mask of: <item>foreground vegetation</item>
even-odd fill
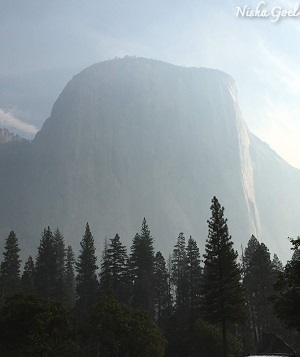
[[[196,241],[191,237],[186,241],[184,234],[180,232],[172,254],[167,261],[160,252],[154,252],[153,241],[145,218],[142,223],[141,232],[134,237],[129,256],[118,234],[104,245],[99,275],[93,237],[88,223],[82,239],[80,254],[75,262],[72,246],[65,247],[64,239],[58,228],[53,234],[49,227],[44,230],[35,261],[29,256],[21,275],[20,251],[16,234],[12,231],[7,238],[0,270],[0,348],[1,356],[45,356],[158,357],[163,356],[182,357],[186,356],[197,357],[240,356],[255,352],[260,346],[262,331],[273,332],[281,336],[297,349],[299,345],[300,319],[299,309],[300,303],[300,238],[291,241],[294,251],[292,258],[284,268],[276,255],[271,261],[269,249],[252,235],[239,261],[224,216],[224,209],[214,196],[211,207],[211,217],[208,223],[209,231],[204,253],[201,257]]]

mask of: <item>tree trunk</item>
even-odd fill
[[[223,357],[227,357],[227,343],[226,326],[226,322],[224,318],[222,318],[222,338],[223,342],[222,340],[223,348]]]

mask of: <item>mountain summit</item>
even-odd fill
[[[0,210],[5,212],[0,222],[0,230],[3,241],[11,228],[20,236],[21,246],[32,252],[44,227],[60,228],[68,242],[78,247],[87,220],[99,247],[106,237],[113,237],[117,232],[128,246],[146,216],[157,247],[167,253],[171,251],[180,232],[191,235],[204,245],[207,234],[207,223],[211,198],[216,195],[225,208],[229,229],[235,243],[244,243],[254,234],[285,259],[289,257],[289,246],[286,236],[299,234],[300,228],[297,217],[300,205],[297,199],[300,185],[300,171],[291,167],[266,145],[249,132],[240,112],[235,85],[231,77],[221,71],[199,68],[187,68],[147,59],[126,57],[96,64],[82,71],[69,82],[53,106],[52,113],[32,142],[0,147],[0,163],[3,170],[0,174],[0,183],[5,191],[4,198],[0,203]],[[9,180],[11,174],[15,179]]]

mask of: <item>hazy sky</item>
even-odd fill
[[[50,114],[53,103],[72,76],[91,64],[111,58],[133,55],[163,60],[177,65],[218,68],[232,75],[238,88],[242,113],[251,131],[265,141],[293,166],[300,167],[300,17],[284,18],[272,23],[273,18],[236,18],[236,7],[248,5],[254,9],[260,1],[244,0],[231,1],[227,0],[204,1],[200,0],[59,0],[44,1],[38,0],[0,0],[0,127],[5,126],[31,138]],[[263,8],[272,8],[277,5],[286,10],[294,8],[296,1],[269,0]]]

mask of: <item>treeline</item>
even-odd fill
[[[291,261],[284,267],[275,254],[272,261],[268,248],[252,235],[239,261],[233,246],[223,209],[215,196],[212,201],[205,251],[201,256],[196,240],[190,237],[186,240],[184,234],[180,233],[172,253],[166,260],[160,252],[155,253],[152,237],[145,218],[142,223],[141,232],[135,235],[129,253],[118,235],[106,242],[99,263],[95,251],[94,240],[88,223],[80,243],[81,249],[76,261],[71,245],[66,247],[64,239],[58,228],[53,234],[49,227],[43,231],[35,261],[30,255],[22,272],[17,235],[12,231],[6,239],[4,257],[0,269],[0,302],[1,306],[0,325],[0,348],[3,356],[92,356],[111,357],[200,356],[241,356],[258,351],[263,331],[276,333],[297,347],[298,334],[286,329],[286,325],[300,333],[300,315],[294,316],[300,301],[300,255],[299,251],[300,239],[292,240],[295,252]]]

